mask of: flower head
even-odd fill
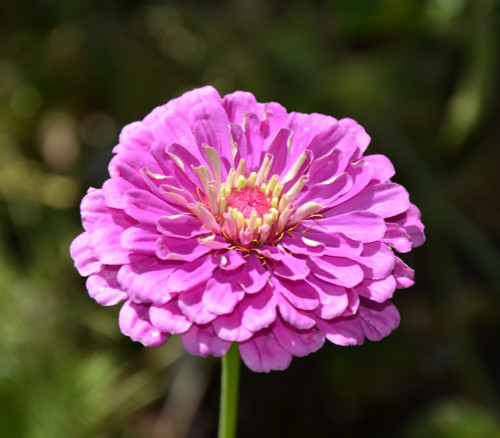
[[[238,91],[222,98],[211,86],[189,92],[156,109],[142,121],[125,126],[109,166],[110,177],[100,189],[90,189],[82,201],[81,212],[84,232],[73,241],[70,252],[81,275],[86,277],[89,294],[101,305],[113,305],[123,301],[118,322],[123,333],[151,348],[163,344],[171,334],[180,334],[185,349],[192,354],[222,356],[235,341],[245,364],[255,372],[287,368],[293,356],[304,356],[319,349],[326,339],[338,345],[362,344],[365,338],[379,341],[399,325],[399,312],[389,300],[396,289],[413,285],[413,272],[393,252],[405,253],[425,241],[419,210],[410,203],[406,189],[390,181],[395,172],[388,158],[380,155],[362,156],[370,140],[363,128],[351,119],[337,120],[326,115],[289,113],[277,103],[258,104],[252,94]]]

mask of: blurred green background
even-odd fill
[[[219,361],[186,356],[175,337],[159,349],[145,349],[119,333],[116,308],[102,308],[89,298],[68,254],[68,245],[81,229],[77,205],[88,186],[100,187],[107,176],[107,163],[122,126],[145,116],[151,109],[191,88],[211,83],[223,94],[239,89],[253,92],[260,102],[278,101],[291,111],[316,112],[357,119],[372,136],[371,152],[388,154],[398,170],[394,180],[406,186],[423,213],[428,243],[403,258],[416,270],[416,286],[396,294],[394,301],[402,314],[401,327],[384,341],[347,348],[327,344],[316,354],[294,361],[288,370],[267,375],[242,371],[239,437],[376,437],[439,438],[500,437],[500,80],[500,3],[493,0],[387,0],[275,1],[257,0],[221,1],[3,0],[0,9],[0,435],[11,438],[105,438],[214,437],[217,428]]]

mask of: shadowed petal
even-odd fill
[[[282,318],[287,322],[298,329],[308,329],[312,328],[315,324],[315,319],[306,312],[298,309],[293,305],[283,296],[278,295],[277,300],[279,311]]]
[[[172,237],[187,239],[193,238],[202,234],[206,234],[207,230],[202,228],[202,223],[196,218],[191,215],[183,214],[178,214],[171,216],[163,216],[158,219],[156,223],[156,229],[162,234]]]
[[[150,307],[149,314],[150,320],[153,326],[164,332],[172,334],[177,334],[186,332],[191,326],[192,322],[187,319],[184,314],[182,314],[177,303],[177,300],[174,299],[162,305],[153,305]]]
[[[102,264],[95,257],[89,245],[90,241],[88,233],[84,232],[74,239],[70,247],[70,254],[74,261],[76,267],[81,276],[88,276],[98,272],[101,270]]]
[[[270,276],[269,271],[264,268],[260,260],[253,253],[245,259],[245,264],[240,268],[238,270],[238,282],[245,292],[251,294],[258,292],[266,285]]]
[[[112,306],[128,298],[127,294],[121,289],[117,279],[118,268],[114,267],[104,267],[100,273],[89,276],[86,282],[86,286],[90,296],[96,300],[100,304],[104,306]]]
[[[319,298],[320,306],[314,311],[322,318],[328,320],[342,315],[347,308],[349,303],[348,298],[348,293],[345,287],[332,284],[321,280],[313,275],[308,277],[307,281],[314,287]]]
[[[225,341],[218,338],[212,327],[208,325],[206,326],[192,325],[189,330],[181,335],[181,340],[185,349],[189,354],[198,355],[204,357],[211,355],[218,357],[223,356],[229,349],[231,345],[231,342]]]
[[[283,279],[274,278],[273,282],[276,292],[282,295],[294,306],[299,309],[306,310],[315,310],[319,305],[319,299],[316,290],[310,284],[303,280],[295,281],[290,281]]]
[[[361,325],[367,338],[372,341],[377,341],[387,336],[399,325],[400,317],[399,313],[395,306],[389,301],[382,303],[374,303],[363,300],[358,312]]]
[[[355,262],[346,258],[334,257],[326,257],[317,258],[309,262],[309,266],[313,275],[318,278],[329,283],[350,288],[355,286],[363,280],[364,276],[362,268]]]
[[[406,288],[411,287],[414,283],[414,271],[408,266],[400,259],[396,256],[395,263],[395,267],[393,272],[396,282],[398,288]]]
[[[202,298],[205,291],[205,285],[201,285],[188,291],[180,293],[178,296],[178,305],[183,314],[193,323],[203,325],[212,322],[216,317],[216,315],[208,311],[203,303]]]
[[[167,285],[169,289],[175,292],[182,292],[190,289],[198,285],[206,282],[212,275],[213,270],[217,267],[210,255],[205,257],[201,257],[194,261],[189,263],[181,263],[167,279]]]
[[[121,287],[132,297],[137,301],[150,302],[157,304],[163,304],[170,300],[174,295],[166,285],[167,279],[176,269],[175,265],[153,259],[148,259],[131,265],[125,265],[120,268],[118,274],[118,281]]]
[[[381,303],[393,297],[393,295],[396,288],[396,281],[392,275],[390,275],[384,279],[376,280],[370,280],[366,279],[359,285],[355,289],[356,293],[369,299],[376,302]]]
[[[278,318],[273,328],[273,332],[281,346],[287,351],[295,356],[300,357],[306,356],[311,353],[316,351],[322,347],[324,343],[324,335],[316,330],[309,330],[299,331],[285,324]]]
[[[358,320],[354,317],[350,317],[348,318],[338,318],[331,321],[326,321],[318,318],[317,325],[319,329],[329,341],[335,344],[344,346],[353,345],[361,345],[364,341],[364,332]]]
[[[253,332],[260,330],[267,327],[275,321],[276,317],[276,302],[277,302],[272,286],[268,285],[259,293],[251,296],[247,296],[240,305],[242,315],[242,319],[241,321],[244,326]]]
[[[202,299],[204,305],[208,311],[217,315],[223,315],[232,312],[236,306],[244,297],[245,293],[237,281],[237,276],[231,271],[227,272],[217,270],[207,282],[205,292]]]
[[[256,372],[268,372],[274,370],[283,370],[287,368],[291,362],[292,358],[292,354],[286,351],[277,340],[273,332],[268,330],[264,330],[247,341],[239,344],[239,349],[241,357],[247,367]]]
[[[191,239],[182,239],[166,236],[160,236],[155,243],[155,252],[158,258],[165,260],[178,260],[186,262],[191,262],[208,253],[212,250],[209,247],[200,245],[197,240]]]
[[[157,347],[165,343],[168,338],[167,334],[162,332],[153,326],[149,319],[149,306],[140,304],[134,303],[129,300],[124,303],[119,314],[119,323],[122,333],[130,337],[132,340],[140,342],[147,347]]]
[[[242,324],[242,312],[238,306],[232,313],[225,315],[219,316],[213,321],[212,326],[218,337],[224,340],[232,342],[242,342],[248,340],[254,333],[251,331]]]

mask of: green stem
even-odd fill
[[[218,438],[234,438],[235,434],[237,421],[238,403],[239,378],[240,368],[240,359],[237,345],[235,342],[226,354],[222,359],[221,399],[220,403],[219,424]]]

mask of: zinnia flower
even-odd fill
[[[279,103],[258,104],[252,94],[238,91],[222,98],[211,86],[188,92],[151,112],[144,120],[124,127],[109,166],[110,177],[100,189],[90,188],[80,205],[84,232],[73,241],[70,252],[81,275],[86,277],[89,294],[101,305],[114,305],[123,301],[119,317],[121,332],[151,348],[162,345],[170,335],[180,334],[184,348],[191,354],[220,356],[225,354],[233,342],[237,342],[242,359],[254,372],[286,369],[294,356],[304,356],[321,348],[326,339],[338,345],[353,345],[385,337],[399,325],[399,313],[390,300],[395,290],[413,285],[413,271],[393,252],[405,253],[425,241],[419,210],[411,204],[406,189],[390,181],[395,169],[383,155],[362,156],[370,141],[363,128],[351,119],[338,120],[321,114],[288,113]]]

